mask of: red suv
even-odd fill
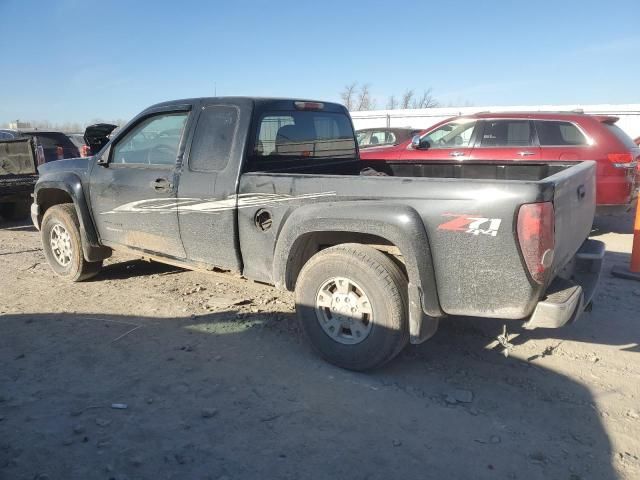
[[[628,135],[615,125],[617,118],[610,116],[588,115],[573,112],[559,113],[532,112],[528,113],[483,113],[448,119],[435,125],[409,140],[394,146],[369,148],[360,152],[361,159],[367,161],[383,160],[388,162],[405,161],[439,160],[455,158],[462,162],[478,162],[496,160],[510,160],[522,162],[551,161],[567,162],[586,160],[597,160],[597,197],[598,213],[621,213],[630,209],[637,193],[636,184],[639,173],[640,149]]]

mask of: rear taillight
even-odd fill
[[[630,163],[634,161],[633,154],[630,152],[623,153],[609,153],[607,157],[609,161],[613,164],[626,164]]]
[[[36,148],[36,154],[37,162],[38,166],[43,165],[46,161],[43,148],[42,145],[37,145]]]
[[[64,151],[63,147],[59,146],[57,146],[56,149],[56,155],[58,160],[63,159],[64,159]]]
[[[81,157],[87,157],[91,156],[91,151],[89,146],[87,145],[83,145],[80,150]]]
[[[555,215],[552,203],[545,202],[522,205],[519,210],[517,220],[517,234],[520,247],[527,267],[533,279],[538,283],[544,283],[546,272],[552,264],[555,243],[554,232]]]

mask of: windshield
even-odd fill
[[[352,127],[348,117],[344,114],[315,111],[279,111],[265,113],[259,121],[257,135],[253,153],[256,159],[267,157],[274,158],[290,157],[317,158],[356,158],[356,147]]]

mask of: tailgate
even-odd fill
[[[554,183],[555,239],[555,248],[552,272],[552,277],[573,258],[575,254],[591,232],[595,208],[596,180],[595,182],[596,166],[595,161],[584,161],[546,179]]]
[[[0,141],[0,177],[23,175],[32,175],[36,174],[36,165],[34,152],[32,143],[30,138],[24,138],[26,139],[6,140]]]

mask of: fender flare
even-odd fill
[[[81,180],[77,174],[69,172],[54,173],[41,176],[36,185],[34,192],[34,203],[37,207],[37,215],[32,215],[34,223],[39,230],[44,212],[40,206],[47,203],[47,190],[57,190],[65,192],[72,200],[79,220],[83,254],[87,261],[98,261],[109,257],[111,252],[108,248],[101,245],[91,215],[90,210],[85,197]]]
[[[279,233],[274,253],[273,278],[276,287],[292,290],[294,285],[293,271],[304,244],[300,239],[307,234],[326,232],[349,232],[375,235],[388,241],[398,248],[403,257],[409,280],[409,316],[410,338],[412,343],[419,343],[431,337],[436,331],[439,318],[445,316],[439,304],[435,274],[428,237],[422,219],[414,209],[405,205],[374,201],[357,201],[315,203],[296,208],[286,220]]]

